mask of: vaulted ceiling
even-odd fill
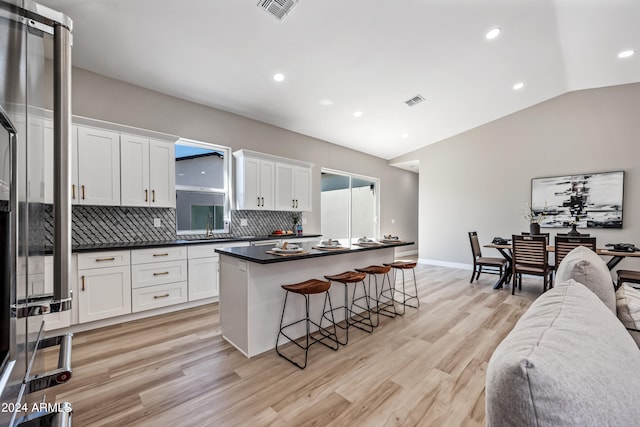
[[[349,0],[300,0],[281,22],[263,10],[255,0],[41,0],[42,4],[65,13],[74,20],[73,65],[153,90],[234,113],[384,158],[390,159],[570,91],[640,81],[640,0],[399,0],[395,1]],[[419,94],[426,100],[410,108],[404,102]],[[489,41],[484,35],[498,26],[501,34]],[[623,50],[636,50],[636,54],[626,58],[617,58]],[[272,78],[277,72],[285,77],[280,83]],[[512,87],[521,81],[525,85],[517,91]]]

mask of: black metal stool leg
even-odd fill
[[[391,286],[391,280],[388,273],[384,273],[383,276],[380,292],[377,297],[377,308],[376,312],[383,315],[388,317],[393,318],[398,314],[395,305],[393,294],[394,294],[393,289]],[[390,297],[390,298],[385,296],[384,293],[385,292],[384,287],[385,280],[386,280]],[[383,297],[387,298],[388,301],[384,302],[382,300]],[[376,293],[377,291],[377,280],[376,282]],[[392,307],[393,311],[390,310]]]

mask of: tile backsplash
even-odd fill
[[[157,241],[173,240],[178,238],[191,239],[205,238],[205,235],[176,235],[176,218],[175,209],[169,208],[122,207],[114,206],[85,206],[73,205],[72,210],[72,245],[104,243]],[[250,235],[261,236],[270,234],[273,230],[282,229],[287,230],[292,229],[292,223],[291,212],[269,211],[231,211],[230,234],[217,234],[213,237],[245,236]],[[53,205],[45,205],[46,240],[48,245],[53,245]],[[154,227],[154,218],[159,218],[161,222],[161,227]],[[242,219],[246,220],[247,226],[240,225]]]

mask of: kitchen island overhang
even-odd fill
[[[300,244],[306,253],[285,256],[268,254],[270,247],[235,247],[216,249],[220,256],[220,294],[219,299],[220,321],[223,337],[245,355],[251,357],[275,348],[285,294],[281,286],[304,281],[312,278],[323,279],[325,275],[332,275],[362,267],[393,262],[396,247],[411,245],[413,242],[399,243],[365,247],[354,246],[340,251],[328,251],[313,249],[313,243]],[[292,301],[288,307],[284,319],[285,324],[304,317],[305,308],[302,300],[298,303]],[[335,307],[342,306],[344,301],[344,287],[333,284],[329,291]],[[315,319],[320,320],[324,300],[320,298],[311,298],[310,315]],[[299,337],[305,335],[304,324],[291,333],[291,337]],[[336,322],[344,320],[343,310],[335,310]]]

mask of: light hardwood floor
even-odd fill
[[[76,334],[73,341],[73,379],[50,390],[58,401],[66,400],[74,404],[74,426],[432,426],[480,426],[485,424],[484,391],[486,365],[494,349],[542,290],[542,281],[524,278],[523,289],[512,296],[510,287],[500,290],[491,289],[497,276],[484,274],[478,282],[469,285],[470,271],[418,265],[417,272],[421,304],[419,309],[407,309],[405,316],[392,319],[381,317],[381,325],[371,334],[356,330],[350,334],[349,344],[335,352],[320,345],[311,347],[308,368],[300,370],[270,351],[249,360],[222,339],[219,326],[218,305],[214,304],[98,330]]]

